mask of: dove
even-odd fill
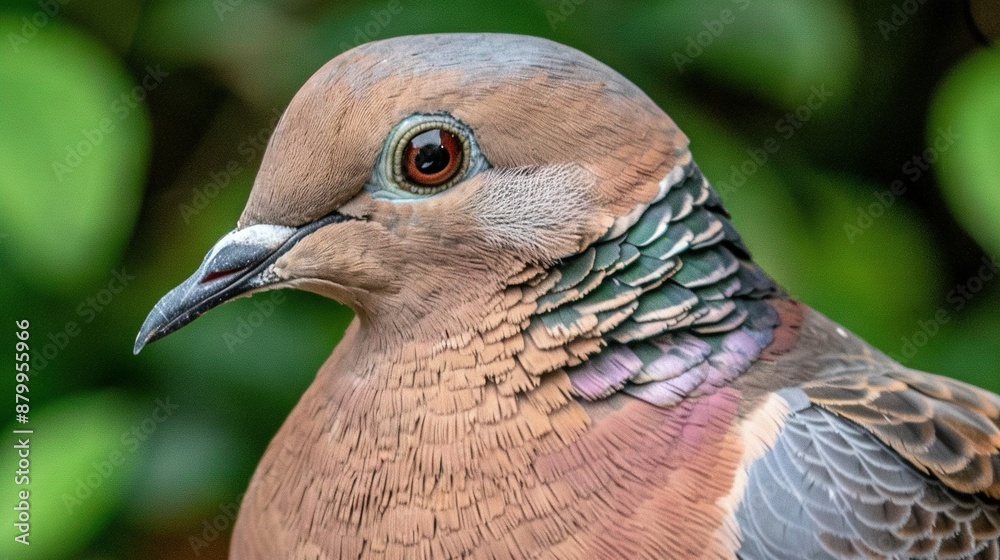
[[[626,78],[584,53],[545,39],[503,34],[446,34],[392,38],[355,47],[320,68],[292,99],[273,132],[237,227],[214,245],[193,275],[158,301],[138,334],[135,352],[230,299],[276,288],[298,288],[350,305],[356,316],[265,452],[242,501],[231,542],[231,558],[549,558],[956,558],[1000,557],[1000,397],[958,381],[909,369],[786,292],[755,263],[719,197],[695,162],[688,139],[664,111]]]

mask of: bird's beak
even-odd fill
[[[301,227],[260,224],[234,230],[220,239],[209,252],[195,273],[160,299],[147,317],[138,334],[133,353],[138,354],[146,344],[161,338],[191,322],[209,309],[238,297],[267,287],[281,281],[272,269],[277,259],[291,249],[300,239],[324,226],[351,219],[345,215],[335,212]]]

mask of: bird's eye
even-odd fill
[[[392,129],[386,139],[366,188],[377,198],[414,200],[439,193],[489,168],[490,164],[480,149],[472,129],[448,113],[417,113],[406,117]]]
[[[430,195],[443,191],[483,168],[487,165],[467,127],[448,114],[424,115],[418,114],[405,119],[396,127],[387,144],[388,151],[384,153],[388,174],[395,186],[409,194],[420,195]]]
[[[401,164],[404,177],[409,182],[418,187],[433,189],[449,182],[463,166],[465,151],[461,142],[454,133],[443,128],[434,128],[418,133],[410,138],[403,151]]]

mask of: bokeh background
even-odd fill
[[[450,31],[505,31],[545,36],[580,48],[627,75],[668,111],[690,137],[697,160],[722,194],[759,261],[795,295],[854,330],[904,363],[1000,390],[1000,276],[992,259],[1000,259],[1000,52],[990,44],[1000,36],[997,1],[735,0],[682,1],[534,0],[449,2],[444,0],[29,0],[0,3],[0,315],[3,321],[3,450],[0,454],[0,558],[223,558],[240,496],[262,451],[351,319],[350,310],[308,293],[273,292],[225,305],[134,357],[130,351],[136,331],[157,298],[192,273],[213,241],[234,227],[275,119],[301,84],[325,61],[356,44],[398,35]],[[31,427],[31,546],[14,544],[14,429]],[[32,364],[29,424],[14,423],[14,320],[30,320]]]

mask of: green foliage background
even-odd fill
[[[307,293],[265,294],[223,306],[135,357],[130,352],[136,331],[157,298],[192,273],[211,244],[235,225],[273,123],[302,82],[321,64],[356,43],[398,35],[450,31],[503,31],[546,36],[581,49],[611,65],[645,89],[688,133],[697,160],[721,192],[759,261],[795,294],[907,364],[1000,390],[1000,280],[986,263],[1000,254],[1000,52],[981,37],[995,35],[997,16],[957,2],[737,0],[678,1],[538,0],[448,2],[444,0],[148,0],[38,0],[0,4],[0,315],[4,321],[3,450],[0,456],[0,558],[223,558],[236,505],[260,454],[350,320],[350,310]],[[14,438],[13,367],[14,321],[29,319],[34,357],[30,389],[32,545],[14,544]]]

